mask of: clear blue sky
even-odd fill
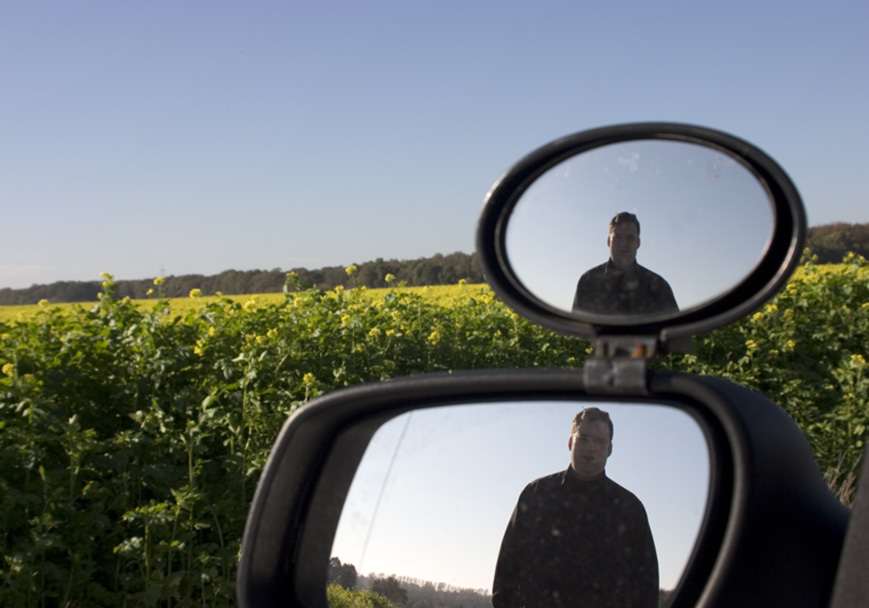
[[[189,0],[184,2],[4,2],[0,8],[0,193],[4,232],[0,254],[0,287],[21,287],[60,280],[97,280],[103,270],[125,279],[237,269],[315,267],[473,250],[476,216],[485,193],[497,176],[528,151],[562,135],[606,124],[653,120],[688,122],[722,129],[752,141],[777,159],[799,185],[813,224],[869,221],[863,177],[869,164],[868,4],[863,0],[847,2],[548,2],[234,2]]]

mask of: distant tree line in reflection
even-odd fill
[[[155,288],[154,278],[135,280],[115,280],[118,298],[144,299],[154,297],[172,298],[185,297],[194,289],[199,289],[203,295],[238,295],[282,292],[288,272],[295,272],[303,286],[327,290],[337,286],[379,288],[402,283],[407,286],[452,285],[463,279],[469,283],[486,282],[475,253],[469,254],[457,252],[448,255],[436,254],[432,257],[409,260],[376,260],[354,265],[357,271],[351,276],[343,266],[326,267],[313,270],[295,268],[285,271],[278,268],[270,270],[226,270],[217,275],[208,276],[197,274],[165,277],[160,286]],[[21,289],[0,288],[0,305],[22,305],[35,304],[45,299],[54,304],[74,302],[95,302],[101,290],[101,280],[89,281],[63,281]]]
[[[352,608],[375,605],[380,605],[386,608],[386,604],[400,608],[491,608],[492,597],[488,589],[472,589],[457,587],[442,582],[438,583],[411,577],[379,574],[359,575],[352,564],[341,562],[339,558],[335,557],[330,559],[328,578],[330,608]],[[663,606],[673,592],[661,589],[659,596],[659,605]],[[383,599],[382,603],[371,597],[372,592]],[[335,587],[340,587],[344,592],[339,591]]]
[[[342,564],[339,558],[333,557],[330,561],[328,580],[329,585],[337,585],[348,591],[369,591],[377,594],[398,608],[491,608],[491,596],[487,589],[469,589],[457,587],[442,582],[436,583],[411,577],[380,574],[358,575],[353,564]],[[334,608],[338,608],[330,598],[330,605]],[[338,601],[342,604],[354,602]],[[349,597],[343,594],[342,598]]]

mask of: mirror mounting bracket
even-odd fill
[[[642,395],[648,393],[647,380],[647,361],[657,353],[658,342],[656,338],[647,336],[609,336],[597,337],[594,341],[595,355],[587,360],[583,370],[586,389],[589,393],[608,394],[623,394]]]

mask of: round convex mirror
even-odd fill
[[[490,284],[508,304],[530,319],[559,330],[586,336],[612,332],[674,337],[711,329],[745,314],[772,297],[797,263],[805,228],[803,205],[791,181],[774,161],[752,145],[728,135],[699,127],[657,123],[610,127],[577,134],[548,144],[526,157],[501,177],[487,196],[478,231],[478,252]]]
[[[748,276],[761,259],[772,236],[773,210],[770,195],[750,170],[723,151],[681,141],[649,140],[618,143],[596,148],[567,159],[542,174],[518,199],[506,232],[506,253],[519,281],[539,299],[560,310],[582,314],[620,315],[673,314],[694,308],[720,296]]]

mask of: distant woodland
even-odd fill
[[[463,279],[470,283],[481,283],[485,280],[475,254],[456,252],[448,255],[436,254],[432,257],[412,260],[376,260],[355,265],[357,270],[351,277],[343,265],[312,270],[302,268],[240,271],[228,270],[212,276],[194,275],[166,276],[158,287],[153,278],[137,280],[115,280],[118,298],[129,297],[133,299],[186,297],[192,289],[199,289],[205,296],[218,294],[235,295],[282,292],[288,271],[296,273],[302,287],[315,287],[326,290],[341,285],[345,287],[364,286],[371,288],[387,287],[386,275],[394,277],[393,285],[403,284],[407,286],[452,285]],[[86,282],[74,282],[66,281],[20,289],[0,288],[0,305],[18,305],[35,304],[45,299],[54,304],[73,302],[94,302],[102,289],[100,280]]]
[[[331,289],[339,285],[378,288],[387,287],[386,275],[394,276],[393,285],[402,284],[409,286],[442,285],[454,284],[463,279],[470,283],[478,283],[486,281],[475,255],[456,252],[448,255],[436,254],[432,257],[409,260],[376,260],[355,265],[358,269],[351,277],[343,266],[326,267],[314,270],[301,268],[262,270],[228,270],[212,276],[196,275],[167,276],[159,286],[155,286],[153,278],[138,280],[116,280],[118,298],[144,299],[151,297],[185,297],[194,289],[200,289],[203,295],[235,295],[282,292],[288,272],[295,272],[304,287]],[[806,245],[817,258],[819,264],[839,263],[850,251],[869,259],[869,223],[855,224],[835,223],[809,228]],[[72,282],[66,281],[20,289],[0,288],[0,305],[18,305],[35,304],[44,299],[52,303],[85,302],[96,301],[101,289],[101,280],[86,282]]]
[[[844,256],[852,252],[869,260],[869,223],[855,224],[837,223],[808,228],[806,245],[817,258],[816,263],[823,264],[840,263]]]

